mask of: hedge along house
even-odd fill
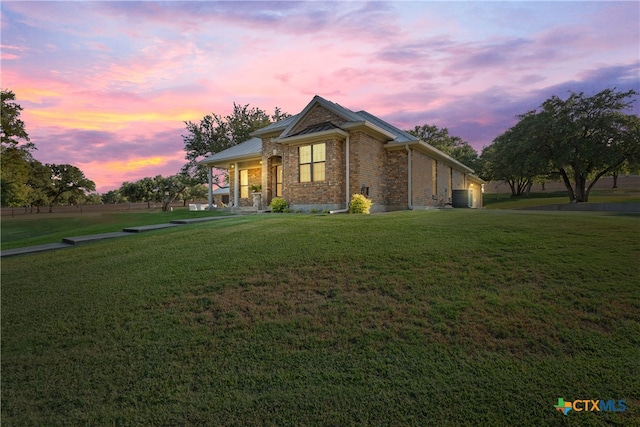
[[[354,112],[316,95],[300,113],[254,132],[251,139],[203,159],[200,163],[208,166],[210,178],[214,167],[229,171],[230,190],[230,205],[243,208],[265,209],[274,197],[283,197],[293,210],[307,211],[312,209],[338,211],[347,209],[352,195],[358,193],[367,195],[373,202],[372,212],[443,207],[452,203],[456,207],[482,207],[482,180],[474,175],[473,170],[432,146],[364,111]],[[212,206],[212,187],[210,183],[209,200]]]

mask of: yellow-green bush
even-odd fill
[[[349,207],[349,213],[359,213],[368,214],[370,213],[370,209],[373,203],[370,199],[361,194],[354,194],[351,199]]]
[[[288,209],[288,204],[283,198],[279,197],[275,197],[271,200],[270,207],[272,212],[275,213],[279,213],[283,212],[287,207]]]

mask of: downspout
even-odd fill
[[[345,163],[346,170],[345,171],[346,174],[345,203],[346,208],[338,210],[330,211],[329,214],[341,213],[345,213],[349,211],[349,205],[350,199],[349,195],[350,181],[350,158],[349,154],[350,148],[350,137],[351,136],[347,135],[345,144],[346,148]]]
[[[213,209],[213,199],[212,190],[213,192],[212,185],[213,185],[212,180],[212,168],[213,167],[209,166],[208,171],[208,209],[211,210]]]
[[[405,148],[408,154],[408,206],[409,210],[413,210],[412,199],[412,157],[411,150],[408,145],[409,144],[405,144]]]
[[[346,165],[346,179],[345,198],[346,198],[345,202],[346,210],[348,211],[350,200],[349,192],[350,186],[350,135],[346,135],[346,162],[345,160]]]
[[[239,207],[239,177],[238,164],[236,161],[234,164],[234,207]]]

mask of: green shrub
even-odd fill
[[[312,208],[310,211],[311,214],[315,214],[319,213],[319,210],[316,208]]]
[[[359,213],[368,214],[370,213],[370,209],[373,203],[372,201],[363,195],[359,194],[354,194],[351,199],[349,207],[349,213]]]
[[[289,213],[292,211],[288,208],[284,208],[286,209],[283,209],[283,213]]]
[[[284,211],[284,209],[288,208],[288,204],[284,199],[279,197],[276,197],[271,200],[270,207],[272,212],[276,213],[280,213]]]

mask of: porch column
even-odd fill
[[[234,204],[232,204],[236,207],[239,207],[239,177],[238,164],[236,161],[234,164]]]
[[[209,166],[208,171],[208,207],[210,211],[213,209],[213,199],[212,190],[213,192],[212,185],[213,185],[212,180],[212,168],[213,167]]]

